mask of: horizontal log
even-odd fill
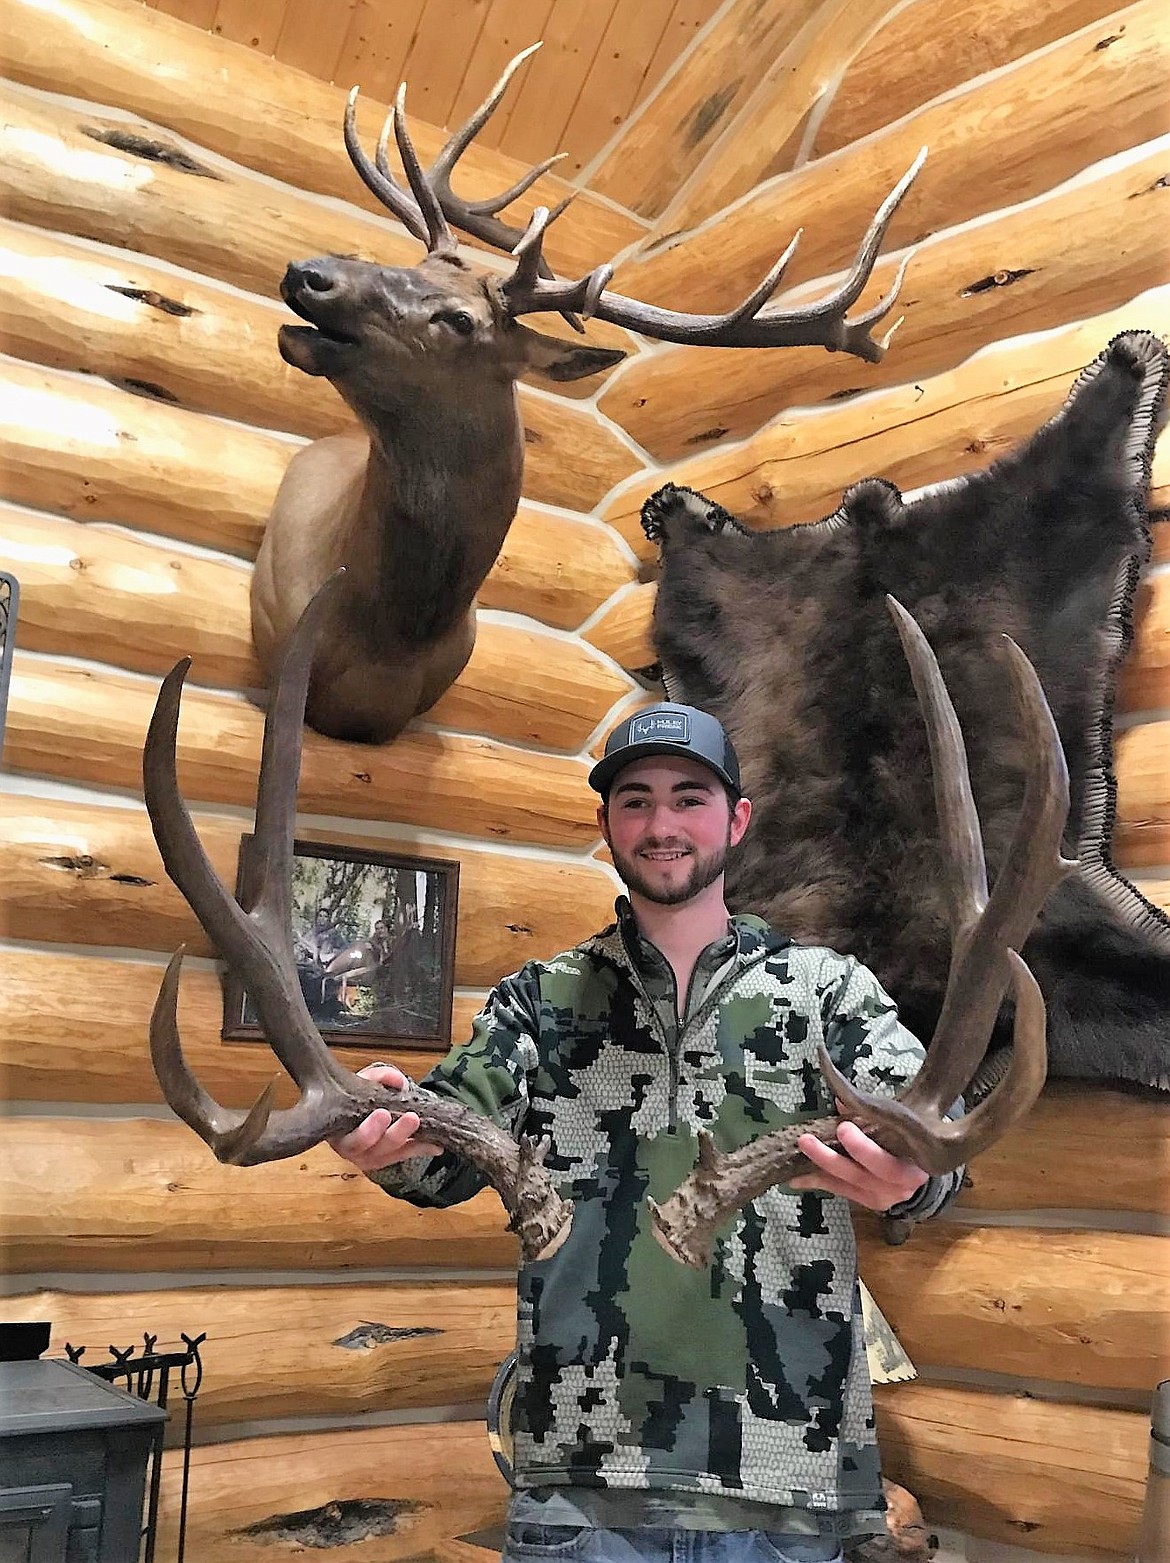
[[[0,1028],[0,1060],[6,1071],[9,1097],[45,1104],[43,1119],[13,1119],[5,1136],[13,1148],[0,1187],[12,1244],[11,1268],[29,1270],[304,1268],[407,1262],[373,1257],[378,1232],[342,1203],[331,1152],[298,1174],[302,1159],[249,1170],[258,1183],[219,1165],[184,1125],[146,1120],[54,1119],[54,1102],[134,1103],[160,1100],[145,1048],[146,1031],[161,968],[106,959],[10,952],[0,956],[7,1002]],[[1071,1088],[1050,1086],[1027,1124],[973,1163],[961,1207],[972,1212],[1051,1209],[1166,1214],[1170,1143],[1162,1100],[1081,1088],[1077,1106],[1067,1105]],[[273,1076],[273,1058],[262,1044],[222,1045],[217,1037],[222,1010],[215,973],[189,970],[183,974],[180,1014],[184,1046],[193,1071],[218,1101],[247,1105]],[[145,1133],[158,1149],[143,1165],[173,1168],[173,1183],[143,1182],[133,1196],[135,1152]],[[309,1243],[301,1259],[297,1233],[305,1184],[312,1190],[306,1230],[319,1236],[335,1221],[338,1255]],[[218,1248],[207,1235],[219,1201],[232,1204],[232,1225]],[[422,1077],[433,1058],[396,1047],[391,1054],[413,1077]],[[351,1068],[369,1062],[369,1051],[338,1049],[336,1054]],[[147,1225],[148,1210],[165,1195],[165,1216]],[[908,1290],[916,1267],[912,1248],[905,1250]],[[1015,1270],[999,1278],[1022,1286],[1027,1278]],[[489,1197],[499,1231],[505,1221],[497,1201]],[[944,1341],[940,1350],[963,1351],[960,1342]],[[1075,1138],[1083,1124],[1091,1130],[1082,1143]],[[282,1080],[282,1102],[293,1094]],[[150,1246],[167,1239],[157,1256]]]
[[[124,534],[0,502],[0,553],[20,577],[21,593],[15,643],[26,650],[79,656],[142,673],[166,673],[181,656],[191,655],[200,684],[236,689],[261,689],[266,679],[256,660],[249,625],[250,570],[238,562],[208,560]]]
[[[952,1370],[985,1371],[1142,1396],[1163,1376],[1170,1351],[1170,1281],[1164,1238],[1127,1233],[1037,1231],[1024,1228],[976,1228],[935,1221],[918,1229],[907,1249],[890,1248],[869,1223],[860,1244],[862,1276],[915,1366],[936,1376]]]
[[[476,1558],[489,1563],[493,1555],[457,1538],[501,1530],[509,1490],[493,1460],[484,1424],[478,1420],[469,1423],[423,1424],[251,1439],[197,1448],[192,1455],[186,1555],[200,1563],[263,1563],[325,1549],[331,1563],[409,1563]],[[176,1557],[179,1495],[181,1489],[180,1454],[176,1449],[165,1457],[158,1557]]]
[[[158,1120],[34,1119],[10,1119],[0,1149],[0,1180],[5,1190],[6,1266],[9,1273],[264,1270],[324,1271],[363,1268],[511,1269],[518,1253],[498,1199],[491,1190],[446,1211],[423,1210],[391,1197],[323,1146],[300,1157],[246,1169],[223,1166],[184,1124]]]
[[[95,100],[145,117],[264,174],[321,193],[383,210],[359,183],[343,147],[341,128],[349,81],[333,85],[131,0],[61,0],[47,29],[40,0],[14,0],[5,17],[5,73],[13,79],[54,93]],[[583,192],[549,232],[545,247],[553,262],[576,276],[628,246],[644,229],[636,219]],[[475,144],[460,161],[458,182],[461,195],[474,201],[506,190],[525,172],[526,164]],[[574,188],[554,175],[546,176],[504,215],[522,226],[535,204],[554,205]],[[358,128],[366,147],[372,147],[388,107],[363,96],[358,105]],[[410,117],[411,134],[423,163],[433,160],[446,133]]]
[[[1097,22],[1116,9],[1110,0],[1040,0],[1023,8],[1013,0],[917,0],[913,5],[894,9],[886,21],[855,56],[837,84],[817,126],[812,153],[819,158],[872,133],[932,99]]]
[[[1134,642],[1122,670],[1117,693],[1117,708],[1122,712],[1170,709],[1170,574],[1163,573],[1149,576],[1140,585],[1134,607]]]
[[[419,730],[405,732],[389,746],[344,744],[306,733],[298,799],[302,811],[351,819],[378,819],[507,841],[583,849],[597,841],[594,798],[586,783],[586,766],[574,759],[512,748],[489,739]],[[140,794],[142,749],[157,691],[153,682],[16,653],[7,716],[5,759],[7,767],[76,782],[126,788]],[[243,699],[190,689],[183,698],[178,741],[180,783],[190,801],[252,806],[263,726],[261,712]]]
[[[182,656],[193,657],[193,677],[202,685],[257,689],[266,682],[253,654],[247,572],[234,563],[206,561],[72,521],[17,510],[0,502],[0,555],[20,565],[21,597],[17,644],[28,650],[85,657],[137,672],[164,673]],[[560,750],[578,751],[612,707],[635,687],[584,641],[512,623],[499,623],[480,616],[474,654],[453,686],[427,714],[427,723]]]
[[[0,358],[3,393],[0,426],[0,497],[81,521],[108,521],[249,558],[255,555],[281,478],[298,445],[275,435],[234,426],[57,370]],[[528,614],[562,628],[574,627],[634,575],[624,549],[602,528],[582,518],[551,515],[523,503],[480,593],[480,605]],[[623,448],[621,464],[597,474],[597,494],[633,469],[633,460]],[[599,426],[587,415],[565,406],[569,430],[579,423],[584,434]],[[529,428],[527,450],[544,452],[545,433]],[[541,402],[542,416],[552,416],[552,398]],[[567,456],[562,448],[555,461],[563,465]]]
[[[885,1476],[906,1486],[919,1500],[928,1522],[1036,1552],[1083,1556],[1133,1555],[1148,1463],[1149,1423],[1148,1414],[916,1383],[880,1386],[874,1392]]]
[[[1143,723],[1116,733],[1114,739],[1114,767],[1118,784],[1117,821],[1113,836],[1113,852],[1118,863],[1133,868],[1157,868],[1170,863],[1170,719]]]
[[[485,1399],[496,1369],[515,1341],[515,1289],[510,1281],[432,1283],[258,1288],[193,1287],[160,1292],[104,1294],[37,1292],[5,1298],[9,1320],[52,1319],[51,1353],[63,1354],[65,1342],[103,1344],[148,1329],[166,1342],[204,1330],[215,1344],[200,1399],[200,1427],[277,1417],[360,1414]],[[933,1225],[915,1233],[913,1252],[891,1250],[876,1236],[862,1243],[861,1274],[918,1369],[983,1370],[1143,1395],[1162,1372],[1170,1339],[1170,1314],[1160,1239],[1120,1234],[1057,1234],[1010,1230],[957,1230]]]
[[[156,962],[12,948],[0,952],[0,964],[12,1002],[0,1018],[0,1053],[7,1071],[8,1093],[12,1098],[50,1103],[63,1100],[100,1104],[164,1104],[151,1067],[147,1042],[151,1014],[166,963],[161,954]],[[195,1075],[227,1106],[248,1106],[275,1076],[282,1106],[296,1100],[296,1090],[279,1072],[270,1049],[261,1041],[223,1043],[220,1036],[224,1015],[221,980],[218,971],[186,965],[181,975],[179,1014],[185,1054]],[[447,1048],[374,1039],[363,1047],[337,1047],[336,1054],[348,1068],[359,1069],[388,1053],[413,1078],[421,1078]],[[483,1003],[483,993],[463,991],[454,997],[451,1039],[469,1038],[472,1019]]]
[[[496,1370],[515,1342],[516,1294],[512,1281],[462,1279],[394,1283],[210,1287],[110,1293],[40,1290],[5,1297],[6,1320],[52,1320],[49,1355],[65,1356],[65,1344],[88,1345],[85,1364],[102,1360],[108,1342],[124,1346],[148,1330],[165,1345],[204,1331],[205,1370],[197,1407],[200,1434],[225,1424],[304,1416],[358,1417],[365,1414],[486,1401]]]
[[[786,288],[848,268],[877,205],[926,145],[929,156],[892,220],[884,243],[887,251],[919,243],[930,235],[1043,194],[1088,166],[1170,132],[1170,110],[1164,88],[1170,56],[1170,41],[1158,0],[1141,0],[1067,38],[907,115],[860,143],[768,181],[709,230],[679,238],[623,265],[613,285],[640,298],[671,300],[677,308],[725,309],[744,298],[767,272],[792,232],[802,229],[801,247],[785,272]],[[693,207],[685,197],[664,216],[666,232],[690,229],[715,207],[704,179],[696,182]],[[736,126],[735,147],[754,139],[758,159],[777,147],[766,115],[754,124]],[[740,182],[727,198],[753,188]]]
[[[1170,1118],[1163,1095],[1137,1094],[1071,1082],[1050,1081],[1029,1116],[969,1166],[959,1204],[964,1210],[987,1211],[1097,1210],[1170,1216]],[[1114,1156],[1121,1147],[1128,1147],[1124,1155]]]
[[[879,474],[908,491],[986,467],[1033,433],[1061,408],[1078,374],[1123,330],[1141,328],[1170,339],[1170,285],[1152,288],[1099,315],[1057,328],[1042,337],[1007,338],[990,344],[956,367],[871,394],[862,403],[849,401],[796,414],[780,414],[747,441],[694,456],[625,483],[602,508],[603,517],[644,561],[656,557],[639,521],[642,502],[666,481],[693,488],[716,500],[748,526],[770,528],[819,519],[837,508],[845,488],[862,478]],[[1170,509],[1170,437],[1164,432],[1157,445],[1152,474],[1151,509]]]
[[[290,367],[278,353],[277,332],[290,318],[288,311],[273,300],[211,283],[125,251],[104,253],[81,241],[0,218],[0,332],[7,354],[49,366],[98,375],[181,407],[312,438],[354,427],[353,415],[326,379],[310,377]],[[559,430],[550,413],[568,395],[593,396],[600,382],[592,378],[559,384],[556,400],[531,396],[527,386],[519,386],[521,413],[534,445],[556,442]],[[588,451],[610,450],[610,461],[629,464],[629,456],[596,420],[566,406],[566,420]],[[564,477],[534,448],[526,485],[531,497],[564,503]],[[595,456],[588,456],[577,482],[604,490],[610,468],[594,473]],[[611,346],[632,348],[633,340],[607,326]],[[555,315],[541,329],[568,336],[569,326]],[[534,383],[548,393],[548,381],[534,376]]]
[[[181,895],[166,876],[143,810],[7,795],[0,810],[0,853],[6,865],[0,884],[0,932],[5,936],[52,943],[122,947],[167,953],[184,943],[194,956],[217,954]],[[297,829],[300,838],[416,857],[456,858],[460,868],[455,965],[455,986],[486,988],[530,959],[548,959],[612,919],[614,880],[592,861],[490,853],[415,835],[409,840],[308,826]],[[196,813],[195,824],[212,865],[229,890],[236,886],[240,836],[252,822]]]
[[[838,16],[839,8],[802,0],[734,0],[711,19],[711,24],[684,54],[673,73],[659,84],[612,142],[590,178],[591,188],[639,214],[652,217],[663,211],[705,156],[732,125],[773,62],[785,56],[794,36],[825,9]],[[889,9],[889,0],[879,0],[878,15]],[[855,7],[869,13],[874,3]],[[781,127],[776,139],[785,138]]]
[[[616,661],[619,665],[630,670],[651,668],[658,661],[653,639],[653,614],[657,588],[654,582],[635,583],[615,595],[600,614],[583,633],[583,637]]]
[[[980,348],[1010,336],[1051,329],[1119,306],[1142,291],[1166,282],[1161,237],[1167,217],[1165,176],[1170,138],[1161,138],[1138,153],[1110,159],[1056,189],[977,224],[935,234],[913,253],[899,303],[906,316],[887,357],[873,366],[811,348],[740,350],[669,346],[627,367],[612,380],[597,404],[658,460],[671,460],[705,446],[750,434],[783,408],[806,407],[851,393],[913,383],[958,365]],[[880,260],[859,307],[875,301],[893,282],[898,259],[889,254]],[[823,282],[783,296],[785,308],[809,304],[825,294]],[[722,253],[724,220],[706,231],[711,253]],[[1095,261],[1108,250],[1112,264],[1103,269]]]
[[[324,203],[292,186],[275,185],[241,167],[206,158],[200,145],[181,142],[155,124],[112,117],[98,110],[67,105],[9,85],[0,89],[5,121],[0,130],[0,197],[8,218],[160,259],[275,301],[289,261],[340,252],[387,266],[413,266],[425,251],[394,219],[380,221],[357,210]],[[598,321],[589,336],[600,345],[637,353],[638,342],[623,329]],[[589,383],[565,383],[569,396],[588,397],[597,389],[597,377]],[[575,335],[572,326],[552,314],[547,329],[560,337]],[[492,261],[485,269],[506,276],[507,262]],[[161,292],[169,297],[174,279],[170,273]],[[276,322],[288,322],[291,316],[281,308]],[[134,255],[128,254],[123,266],[134,266]],[[352,185],[363,188],[355,172]]]

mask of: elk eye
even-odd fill
[[[469,336],[475,331],[475,320],[467,311],[455,311],[453,312],[442,312],[434,318],[444,321],[461,336]]]

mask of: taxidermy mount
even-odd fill
[[[406,269],[332,255],[290,265],[281,284],[282,298],[306,324],[280,328],[279,349],[287,362],[309,375],[327,377],[357,416],[361,429],[319,440],[295,454],[279,487],[252,580],[252,625],[257,654],[270,680],[294,626],[317,589],[340,567],[348,567],[344,585],[332,602],[313,666],[305,720],[334,737],[385,743],[439,698],[462,671],[474,647],[476,594],[499,553],[520,501],[524,444],[514,382],[529,370],[563,381],[594,374],[621,361],[624,352],[563,342],[520,325],[517,316],[538,312],[561,313],[580,330],[578,316],[602,319],[655,339],[733,347],[819,345],[877,362],[889,341],[870,334],[893,306],[905,267],[879,303],[847,320],[871,273],[890,219],[922,163],[921,155],[879,208],[845,281],[812,307],[763,312],[795,250],[795,240],[748,299],[722,317],[676,313],[606,292],[613,267],[604,264],[577,282],[555,280],[542,255],[544,229],[560,212],[537,207],[524,231],[496,216],[558,159],[550,158],[493,201],[462,202],[449,188],[453,167],[494,110],[528,50],[513,60],[483,105],[447,142],[429,171],[421,170],[405,122],[403,88],[371,162],[357,138],[354,89],[346,112],[345,143],[364,183],[428,249],[423,261]],[[515,256],[514,270],[505,278],[475,268],[459,255],[453,226]],[[391,123],[411,191],[396,183],[385,155]]]
[[[1109,856],[1116,801],[1111,728],[1115,678],[1131,637],[1133,598],[1151,545],[1146,503],[1154,442],[1163,416],[1170,354],[1150,332],[1120,334],[1075,383],[1062,410],[1033,436],[987,470],[934,486],[907,502],[892,484],[873,477],[850,488],[837,512],[819,522],[762,532],[748,530],[717,504],[692,491],[667,485],[645,502],[642,525],[661,550],[654,636],[669,696],[713,711],[733,737],[754,811],[752,831],[728,865],[729,905],[758,913],[794,938],[856,953],[895,996],[907,1025],[926,1038],[938,1019],[948,960],[948,917],[925,743],[904,661],[889,643],[884,597],[892,592],[919,621],[937,655],[967,740],[973,788],[991,872],[1002,862],[1022,793],[1023,753],[1002,721],[1009,675],[994,642],[1008,633],[1035,664],[1069,761],[1071,800],[1065,850],[1081,867],[1049,896],[1022,951],[1048,1002],[1049,1069],[1054,1076],[1110,1079],[1170,1090],[1170,920],[1115,869]]]

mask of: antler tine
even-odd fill
[[[387,167],[383,167],[384,157],[379,159],[379,167],[371,163],[358,138],[356,126],[356,104],[360,88],[354,85],[348,96],[344,120],[344,141],[352,164],[362,180],[379,201],[395,214],[414,237],[424,243],[429,243],[427,225],[415,201],[399,186]],[[393,116],[391,112],[384,122],[380,147],[388,134]]]
[[[542,248],[544,233],[573,197],[569,195],[551,212],[542,206],[534,209],[525,232],[513,251],[516,265],[511,275],[499,284],[499,291],[509,311],[514,314],[526,312],[526,301],[538,291],[549,302],[540,307],[557,309],[576,330],[584,329],[576,317],[590,318],[613,272],[613,267],[605,263],[577,281],[545,281]]]
[[[496,215],[529,189],[545,173],[568,154],[555,154],[530,169],[510,187],[496,196],[468,202],[453,192],[450,181],[454,167],[499,105],[515,73],[543,44],[539,40],[513,57],[477,110],[451,135],[438,154],[426,177],[443,212],[461,230],[504,252],[513,253],[531,231],[531,219],[527,230],[505,222]],[[538,248],[535,267],[540,276],[552,280],[554,274]],[[552,212],[545,223],[554,221],[571,199],[572,194]],[[566,313],[566,319],[578,330],[580,325]]]
[[[512,78],[521,65],[543,46],[539,39],[511,59],[480,106],[449,138],[440,151],[431,168],[431,176],[445,188],[455,164],[482,129],[500,103]],[[500,197],[500,205],[507,203]],[[535,178],[529,178],[529,185]]]
[[[897,629],[924,721],[931,765],[942,860],[948,867],[941,885],[949,907],[949,921],[953,937],[972,926],[986,904],[988,892],[982,837],[970,783],[966,752],[960,724],[936,658],[919,625],[897,599],[887,594],[885,601]]]
[[[852,1120],[897,1154],[909,1157],[926,1171],[939,1175],[954,1169],[992,1145],[1031,1109],[1044,1085],[1047,1076],[1046,1009],[1038,984],[1024,960],[1013,950],[1007,950],[1006,957],[1016,1000],[1011,1053],[1006,1075],[982,1102],[961,1118],[952,1121],[945,1116],[946,1108],[938,1110],[912,1102],[909,1091],[896,1099],[875,1099],[858,1092],[842,1077],[837,1076],[830,1060],[827,1072],[840,1088],[838,1103],[842,1117]],[[822,1072],[826,1072],[827,1054],[821,1049]]]
[[[405,81],[398,87],[393,114],[394,135],[405,172],[427,227],[429,253],[450,255],[457,247],[457,242],[447,222],[442,203],[428,176],[423,172],[409,134],[405,114],[406,86]]]
[[[568,153],[556,153],[530,168],[522,177],[506,190],[495,196],[476,200],[462,202],[462,211],[473,216],[492,216],[508,206],[528,190],[543,175],[568,157]],[[569,196],[561,203],[558,212],[573,197]]]
[[[262,1136],[272,1108],[276,1083],[271,1083],[248,1112],[222,1107],[204,1090],[190,1070],[183,1053],[177,1022],[178,984],[186,946],[181,946],[170,959],[152,1012],[149,1035],[152,1064],[166,1100],[176,1114],[210,1145],[220,1162],[233,1163]]]

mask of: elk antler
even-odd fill
[[[1033,667],[1016,643],[1003,636],[1030,758],[1022,808],[1008,852],[990,897],[961,730],[935,658],[915,620],[891,597],[887,597],[910,667],[928,734],[952,931],[952,959],[942,1009],[926,1059],[917,1076],[896,1099],[861,1094],[836,1068],[822,1044],[818,1049],[820,1068],[841,1115],[791,1125],[723,1155],[706,1133],[699,1136],[699,1164],[686,1180],[661,1206],[650,1200],[655,1234],[668,1254],[695,1268],[708,1264],[716,1229],[739,1208],[811,1165],[795,1146],[802,1133],[832,1144],[841,1120],[854,1121],[883,1148],[936,1174],[953,1170],[988,1147],[1031,1109],[1046,1077],[1045,1003],[1019,950],[1049,892],[1078,865],[1061,857],[1060,847],[1069,805],[1067,769],[1055,724]],[[1016,1005],[1011,1062],[1003,1080],[986,1099],[958,1122],[945,1116],[979,1066],[1009,980],[1014,988]]]
[[[892,217],[927,157],[925,147],[881,205],[863,239],[850,272],[837,288],[814,304],[787,311],[762,311],[780,284],[799,243],[800,231],[755,289],[737,306],[724,314],[704,315],[676,312],[605,291],[614,268],[607,263],[577,281],[549,280],[542,256],[543,233],[565,204],[551,214],[544,207],[535,208],[524,236],[516,249],[517,267],[501,287],[511,314],[572,310],[660,340],[710,347],[786,347],[812,345],[843,351],[873,363],[883,358],[898,322],[876,341],[871,329],[888,315],[898,296],[910,257],[904,257],[891,287],[875,305],[851,321],[844,318],[867,284]]]
[[[356,1127],[374,1108],[419,1115],[419,1136],[474,1163],[500,1194],[527,1259],[550,1255],[567,1237],[573,1209],[555,1190],[542,1162],[547,1149],[526,1138],[519,1142],[487,1118],[421,1087],[392,1092],[345,1069],[332,1055],[312,1022],[298,980],[291,937],[291,879],[296,796],[311,657],[324,612],[343,572],[339,572],[316,593],[292,634],[273,689],[266,721],[258,787],[254,846],[260,881],[247,906],[238,904],[219,880],[201,844],[177,784],[176,743],[181,691],[191,659],[180,661],[162,684],[147,736],[143,767],[146,805],[164,865],[225,960],[241,975],[272,1049],[300,1089],[300,1099],[289,1109],[274,1109],[274,1081],[248,1111],[219,1106],[197,1082],[184,1058],[177,1025],[177,999],[183,947],[170,960],[151,1019],[151,1062],[170,1108],[208,1143],[220,1161],[246,1166],[298,1155],[317,1143]]]
[[[708,346],[751,347],[824,346],[876,363],[883,357],[897,324],[876,341],[871,330],[889,314],[899,294],[910,256],[904,258],[890,289],[868,310],[851,321],[844,318],[868,283],[890,221],[926,158],[925,147],[883,202],[864,237],[850,272],[839,286],[817,303],[792,310],[764,312],[798,246],[800,231],[760,283],[737,307],[723,314],[705,315],[672,311],[605,291],[615,268],[607,262],[576,282],[556,279],[542,252],[545,231],[572,199],[572,193],[553,210],[538,206],[524,231],[505,222],[496,215],[560,160],[560,155],[544,160],[498,197],[466,202],[451,191],[450,178],[456,163],[495,110],[516,70],[541,45],[534,44],[513,58],[479,109],[449,138],[428,172],[421,168],[405,122],[405,86],[400,86],[392,114],[385,120],[373,164],[362,148],[356,132],[357,87],[350,91],[343,134],[352,163],[369,189],[434,253],[452,253],[457,244],[449,224],[517,258],[516,268],[500,288],[509,313],[560,312],[580,329],[576,316],[595,317],[661,341]],[[412,193],[401,188],[389,168],[386,151],[392,127]]]

